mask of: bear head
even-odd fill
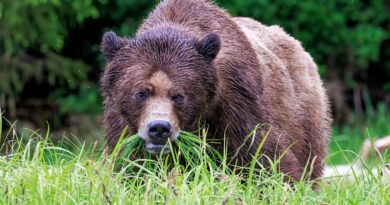
[[[178,138],[180,130],[194,130],[198,128],[200,122],[207,113],[207,106],[211,104],[216,93],[217,81],[217,74],[212,62],[216,57],[220,49],[221,42],[219,36],[215,33],[209,33],[199,40],[177,29],[168,27],[160,27],[140,34],[133,38],[118,37],[114,32],[105,32],[101,45],[101,51],[108,61],[101,80],[101,87],[105,101],[109,103],[112,109],[126,121],[128,127],[140,136],[146,143],[146,150],[153,154],[170,152],[169,146],[165,146],[168,140],[174,141]]]

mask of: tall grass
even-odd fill
[[[198,136],[188,133],[182,133],[182,140],[176,144],[171,142],[170,146],[178,146],[170,156],[161,156],[156,159],[149,157],[143,159],[129,160],[133,151],[129,147],[143,146],[135,140],[139,138],[126,138],[122,136],[122,141],[111,155],[89,148],[84,145],[70,150],[61,146],[55,145],[49,140],[50,132],[41,135],[32,131],[30,139],[26,143],[16,140],[12,143],[8,152],[0,157],[0,204],[390,204],[390,186],[384,182],[380,176],[367,172],[355,182],[346,183],[343,178],[323,179],[320,183],[320,190],[312,190],[312,182],[298,182],[291,186],[283,183],[283,175],[276,172],[267,174],[264,170],[258,170],[254,166],[250,165],[251,179],[231,170],[226,165],[226,153],[218,154],[208,144],[205,131]],[[188,161],[184,164],[179,161],[182,157]],[[277,164],[271,170],[277,170]],[[17,139],[23,136],[13,136]]]
[[[336,126],[333,128],[333,132],[330,145],[330,151],[331,155],[328,159],[328,163],[335,164],[345,164],[353,162],[362,146],[363,142],[367,139],[373,140],[382,137],[390,135],[390,110],[383,104],[378,104],[375,110],[372,106],[368,106],[371,103],[367,103],[367,111],[363,116],[352,116],[351,120],[352,120],[351,124],[346,125],[342,126]],[[390,151],[383,156],[388,160],[390,160]]]

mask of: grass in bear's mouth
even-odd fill
[[[122,145],[110,155],[98,152],[93,147],[79,146],[71,149],[51,143],[48,139],[49,134],[42,136],[32,130],[26,143],[16,139],[5,154],[0,155],[0,204],[346,204],[390,204],[389,194],[390,186],[369,171],[352,183],[347,183],[341,178],[330,179],[321,184],[321,189],[317,191],[312,191],[311,182],[298,182],[293,186],[288,186],[283,183],[283,176],[275,173],[267,175],[260,171],[251,176],[251,180],[244,181],[242,176],[231,171],[225,165],[226,158],[225,153],[212,156],[213,150],[208,147],[203,133],[199,136],[183,132],[180,140],[171,144],[178,147],[170,156],[181,156],[190,162],[184,164],[173,160],[180,159],[173,157],[171,161],[165,156],[154,159],[146,157],[142,159],[131,160],[125,155],[130,155],[134,150],[145,151],[140,138],[123,138]],[[118,159],[123,160],[123,166],[117,169]],[[22,139],[11,131],[8,133],[17,139]],[[215,159],[222,160],[221,163],[215,163]]]
[[[138,162],[142,162],[142,166],[150,169],[163,160],[167,166],[176,167],[181,166],[185,171],[202,163],[207,163],[207,165],[215,169],[219,166],[223,159],[223,156],[210,145],[213,143],[219,143],[221,142],[211,141],[189,132],[181,131],[180,136],[173,142],[169,141],[165,146],[170,146],[170,151],[167,155],[162,152],[158,155],[153,155],[147,152],[145,148],[145,141],[141,139],[138,135],[127,137],[121,136],[118,145],[114,149],[112,155],[115,156],[115,160],[117,167],[123,167],[130,163]],[[137,169],[137,167],[127,167],[127,169],[133,168]]]

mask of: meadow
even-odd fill
[[[104,153],[102,124],[101,119],[103,108],[98,83],[105,61],[99,51],[102,33],[112,30],[121,35],[133,37],[142,22],[159,1],[121,0],[26,0],[20,1],[0,0],[0,205],[7,204],[365,204],[390,204],[390,182],[385,180],[380,171],[390,162],[390,150],[379,156],[371,153],[371,158],[363,163],[361,173],[352,172],[350,176],[331,177],[321,179],[318,190],[311,189],[314,182],[296,182],[292,187],[282,182],[283,176],[277,173],[277,162],[272,166],[271,173],[256,169],[254,160],[244,176],[227,167],[226,153],[215,153],[204,140],[206,133],[197,134],[183,133],[181,144],[172,144],[183,148],[173,155],[153,160],[144,152],[145,160],[128,160],[133,151],[142,147],[139,142],[125,139],[111,156]],[[390,135],[390,0],[367,1],[343,0],[323,1],[211,0],[234,16],[243,16],[252,18],[267,25],[279,25],[292,36],[300,41],[316,62],[331,101],[334,124],[326,162],[328,166],[349,165],[359,162],[362,144],[366,141]],[[183,156],[189,163],[188,167],[178,163]]]
[[[363,166],[365,170],[363,174],[350,177],[341,176],[321,179],[318,183],[319,189],[313,190],[314,182],[304,182],[304,179],[291,185],[283,183],[283,175],[278,173],[276,161],[268,172],[255,168],[257,163],[254,159],[243,175],[238,172],[227,167],[226,153],[216,153],[205,140],[206,132],[201,132],[200,137],[190,133],[182,133],[183,140],[177,145],[182,148],[170,155],[170,159],[164,156],[154,159],[146,156],[145,159],[129,160],[133,150],[137,150],[141,144],[135,140],[129,140],[123,136],[120,144],[113,150],[112,154],[106,154],[98,144],[75,143],[70,140],[62,143],[54,143],[50,141],[50,130],[44,133],[29,130],[23,133],[29,136],[20,136],[11,129],[6,135],[13,135],[14,141],[9,143],[6,153],[0,156],[0,204],[390,204],[390,183],[379,174],[374,172],[373,168],[382,168],[388,159],[384,157],[374,163],[368,163]],[[357,151],[342,149],[345,144],[343,137],[351,133],[350,129],[346,127],[342,129],[336,129],[333,138],[328,163],[332,161],[345,163],[357,158]],[[369,124],[375,131],[380,128],[382,122],[377,120]],[[190,162],[185,165],[179,162],[180,155]],[[388,131],[389,127],[382,127],[384,133]],[[387,120],[388,115],[383,115],[383,120]],[[366,128],[372,133],[371,128]]]

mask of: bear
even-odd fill
[[[309,166],[310,170],[307,179],[314,180],[322,176],[324,159],[326,156],[331,127],[331,120],[328,98],[318,73],[318,69],[312,58],[303,48],[300,42],[289,35],[280,26],[266,26],[252,19],[243,17],[233,17],[209,0],[162,0],[144,21],[133,38],[117,36],[112,30],[104,34],[101,44],[101,51],[107,61],[101,80],[101,88],[104,101],[104,114],[105,136],[107,147],[114,147],[126,126],[129,137],[137,133],[145,142],[145,149],[153,154],[170,152],[169,146],[164,146],[168,140],[174,141],[178,138],[181,130],[188,131],[198,130],[200,124],[206,124],[210,137],[227,140],[227,153],[239,152],[228,156],[244,167],[250,163],[265,135],[264,131],[255,134],[249,141],[247,135],[259,125],[268,125],[270,129],[261,149],[261,155],[273,159],[280,157],[280,171],[285,174],[292,180],[299,180]],[[266,168],[270,163],[261,156],[258,161]]]

